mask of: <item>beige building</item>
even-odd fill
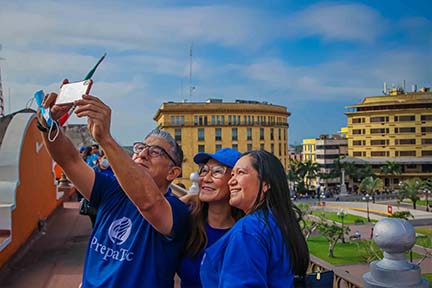
[[[423,178],[432,177],[432,94],[429,88],[423,88],[418,91],[414,88],[412,92],[407,92],[400,88],[394,88],[387,94],[383,96],[372,96],[364,98],[363,102],[347,107],[352,110],[346,113],[348,122],[348,154],[351,159],[345,159],[360,164],[371,164],[375,173],[380,174],[379,167],[389,161],[394,161],[402,165],[402,173],[399,179],[394,179],[395,184],[407,177],[419,177]],[[383,174],[384,182],[388,187],[390,179]]]
[[[171,133],[182,147],[184,152],[183,175],[175,182],[190,185],[189,175],[197,170],[197,166],[193,161],[193,156],[199,152],[206,152],[213,153],[224,147],[230,147],[242,152],[259,149],[265,149],[278,157],[287,169],[289,156],[287,152],[288,144],[288,118],[290,114],[284,106],[275,105],[265,102],[237,100],[233,102],[224,102],[220,99],[210,99],[205,102],[167,102],[162,104],[154,116],[157,125]]]

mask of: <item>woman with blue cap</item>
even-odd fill
[[[181,198],[191,206],[191,231],[189,239],[186,246],[185,252],[177,272],[181,280],[181,287],[201,287],[200,274],[200,266],[205,248],[209,247],[225,234],[243,214],[242,211],[229,205],[229,189],[228,182],[231,176],[231,172],[232,168],[241,155],[238,151],[230,148],[224,148],[213,154],[207,153],[199,153],[194,156],[194,162],[199,165],[199,184],[200,190],[198,195],[188,195]]]

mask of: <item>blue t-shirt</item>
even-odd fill
[[[289,252],[286,248],[281,232],[272,214],[269,213],[268,223],[266,223],[262,211],[258,211],[244,217],[235,224],[230,231],[223,236],[220,240],[206,250],[202,262],[200,274],[203,287],[293,287],[293,274],[290,259]]]
[[[194,259],[192,256],[185,256],[181,259],[180,266],[177,272],[178,275],[181,279],[181,287],[186,288],[196,288],[201,287],[200,274],[200,267],[201,263],[204,253],[204,249],[198,253]],[[207,246],[205,248],[209,247],[224,235],[230,229],[221,229],[213,228],[206,222],[206,233],[208,240]]]
[[[159,233],[145,220],[136,207],[129,199],[121,188],[116,178],[97,173],[91,197],[90,205],[98,209],[95,225],[90,238],[85,261],[82,287],[86,288],[91,287],[173,287],[174,283],[173,279],[187,237],[189,221],[188,216],[188,207],[178,199],[169,195],[165,196],[172,208],[173,218],[173,237],[167,237]]]

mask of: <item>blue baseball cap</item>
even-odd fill
[[[86,148],[86,146],[81,146],[79,151],[80,151],[81,154]]]
[[[206,163],[211,157],[213,159],[228,167],[234,167],[235,164],[240,157],[241,153],[234,149],[230,148],[224,148],[217,151],[217,152],[213,154],[201,152],[196,154],[193,159],[196,164]]]

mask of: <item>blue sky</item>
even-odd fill
[[[292,114],[289,118],[289,144],[299,144],[303,139],[336,132],[346,125],[345,106],[357,103],[367,96],[382,94],[383,82],[400,86],[405,79],[407,90],[413,85],[432,87],[432,25],[430,1],[170,1],[19,1],[1,1],[0,18],[0,57],[5,59],[0,62],[7,113],[24,108],[36,90],[57,91],[62,79],[80,80],[104,52],[108,52],[108,57],[95,74],[92,94],[99,97],[112,108],[112,134],[123,145],[139,140],[156,124],[152,119],[159,106],[165,101],[204,101],[209,98],[222,98],[225,102],[240,99],[264,101],[285,106]],[[189,47],[193,44],[192,84],[196,89],[189,97]],[[72,119],[72,123],[85,123],[78,119]]]

